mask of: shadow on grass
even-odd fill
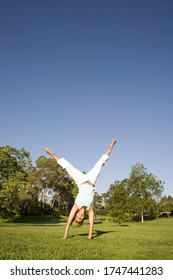
[[[102,235],[114,232],[117,232],[115,231],[106,231],[94,230],[93,232],[92,239],[96,238]],[[88,236],[88,233],[83,233],[85,234],[77,234],[80,236]]]
[[[104,218],[97,218],[94,220],[94,224],[101,224],[108,219]]]
[[[20,225],[50,225],[50,224],[54,225],[66,223],[66,219],[63,218],[65,217],[57,216],[31,216],[27,215],[29,216],[15,216],[11,218],[10,217],[8,218],[2,222],[0,220],[0,225],[2,225],[6,226],[11,224]]]
[[[66,223],[61,222],[59,223],[43,223],[45,224],[41,223],[37,223],[39,224],[33,223],[10,223],[4,224],[6,223],[0,224],[0,227],[10,227],[8,228],[12,227],[15,228],[19,227],[17,228],[22,227],[42,227],[47,226],[51,227],[58,226],[62,226],[63,224],[63,227]]]

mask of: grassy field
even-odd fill
[[[0,259],[3,260],[83,260],[173,260],[173,218],[164,218],[156,220],[142,223],[129,223],[120,227],[106,220],[98,220],[94,227],[93,240],[87,240],[88,225],[87,222],[82,227],[77,229],[71,227],[70,231],[69,238],[65,240],[61,239],[64,233],[65,227],[64,223],[41,224],[3,223],[0,224]]]

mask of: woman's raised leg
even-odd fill
[[[60,158],[55,155],[50,149],[46,148],[45,147],[45,152],[52,156],[57,162]]]

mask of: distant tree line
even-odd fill
[[[58,165],[53,159],[40,156],[36,161],[36,165],[33,166],[29,153],[24,149],[19,150],[14,147],[8,146],[0,147],[0,217],[4,218],[15,215],[68,215],[77,194],[77,187],[74,181],[68,175],[64,169]],[[164,188],[164,183],[156,178],[153,174],[148,172],[142,164],[138,163],[131,166],[131,172],[129,177],[121,181],[115,181],[109,188],[107,192],[100,195],[95,192],[95,209],[96,215],[109,215],[114,222],[121,223],[134,220],[139,220],[142,222],[146,219],[154,219],[162,215],[169,217],[173,214],[173,197],[169,196],[162,196]]]

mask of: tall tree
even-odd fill
[[[126,179],[122,181],[117,181],[113,184],[111,184],[109,189],[107,193],[104,195],[105,201],[105,206],[108,211],[114,222],[118,222],[120,226],[123,223],[121,222],[126,222],[130,220],[130,216],[129,197],[129,192],[128,188],[127,181]]]
[[[140,215],[141,217],[141,222],[144,222],[144,214],[149,212],[153,207],[155,202],[160,198],[163,190],[163,187],[164,183],[160,180],[159,180],[151,173],[149,173],[143,164],[138,163],[134,165],[132,165],[130,177],[128,180],[129,191],[130,191],[131,206],[135,214]]]
[[[62,213],[66,212],[67,213],[70,209],[71,205],[73,202],[72,191],[75,186],[74,182],[69,177],[65,170],[61,166],[57,165],[56,161],[50,158],[46,158],[45,156],[40,156],[37,160],[35,169],[30,176],[30,182],[35,189],[37,189],[40,203],[40,207],[42,214],[46,214],[48,207],[50,212],[56,208]]]
[[[19,150],[8,145],[4,147],[0,147],[0,215],[17,214],[21,212],[22,193],[28,194],[30,187],[27,179],[28,173],[32,168],[32,165],[29,152],[24,149]]]
[[[97,192],[95,192],[94,197],[94,206],[95,218],[98,215],[105,215],[107,214],[107,210],[105,209],[104,202],[104,194],[99,195]]]

